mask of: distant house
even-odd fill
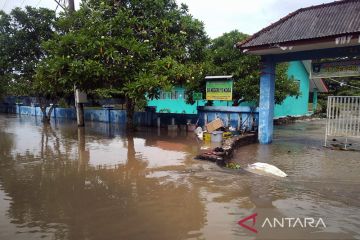
[[[289,62],[288,76],[293,76],[294,80],[298,82],[300,93],[300,97],[287,97],[281,105],[275,105],[275,118],[290,116],[304,116],[310,114],[309,109],[309,92],[316,92],[312,95],[317,98],[317,92],[323,92],[327,90],[321,79],[316,82],[310,79],[310,70],[308,62],[298,61]],[[186,103],[185,88],[177,86],[172,89],[172,92],[161,92],[159,99],[148,100],[148,106],[156,107],[156,112],[174,113],[191,114],[197,114],[197,106],[204,106],[207,101],[205,100],[198,101],[192,105]],[[213,101],[213,106],[231,106],[233,102],[225,101]],[[241,105],[248,105],[246,102]]]

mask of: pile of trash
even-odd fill
[[[209,149],[203,149],[207,151],[205,151],[195,157],[195,159],[213,161],[211,162],[215,162],[220,166],[225,166],[228,161],[232,158],[234,149],[257,142],[257,135],[253,133],[247,133],[249,134],[240,135],[225,139],[226,140],[222,141],[221,147],[217,147],[213,149],[207,150]]]
[[[204,131],[201,127],[197,127],[194,132],[199,139],[205,141],[217,142],[221,143],[221,147],[217,147],[211,150],[204,148],[204,150],[208,150],[196,156],[195,159],[204,160],[215,162],[220,166],[236,170],[245,170],[245,171],[261,175],[275,176],[278,177],[285,177],[288,175],[275,166],[271,165],[267,163],[258,162],[251,164],[243,168],[240,164],[231,162],[232,157],[234,149],[238,147],[243,146],[257,142],[257,133],[248,133],[243,135],[239,135],[240,133],[235,132],[235,129],[231,128],[226,129],[221,119],[218,118],[205,125]]]
[[[222,139],[227,139],[234,135],[239,135],[239,131],[238,133],[235,128],[231,127],[226,128],[223,123],[221,119],[218,118],[205,125],[205,129],[200,128],[202,127],[197,127],[194,131],[198,139],[202,140],[206,142],[221,142],[224,140]]]

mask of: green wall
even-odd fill
[[[294,62],[290,62],[289,65],[288,74],[294,76],[295,80],[298,80],[301,94],[298,98],[294,97],[287,97],[281,105],[275,105],[275,118],[283,117],[288,115],[295,116],[300,116],[308,114],[309,86],[309,77],[307,72],[301,61],[296,61]],[[148,106],[156,106],[156,111],[158,112],[167,111],[166,108],[172,113],[176,113],[197,114],[197,106],[204,106],[207,101],[199,101],[193,105],[187,104],[184,98],[184,88],[180,87],[175,87],[172,89],[178,93],[178,99],[172,99],[168,98],[164,99],[154,99],[148,101]],[[231,102],[221,101],[214,101],[213,106],[231,106]],[[242,106],[247,105],[249,104],[243,103]]]
[[[177,91],[178,95],[178,99],[169,99],[171,98],[163,99],[158,99],[148,100],[148,106],[156,106],[156,112],[167,112],[168,109],[171,113],[180,113],[193,114],[197,114],[197,105],[196,103],[192,105],[190,104],[186,104],[186,100],[184,98],[184,92],[185,94],[184,88],[180,87],[175,87],[174,86],[173,91]],[[199,106],[203,106],[207,102],[205,101],[198,101]]]
[[[308,114],[309,90],[309,75],[301,61],[295,61],[289,63],[288,75],[294,77],[294,79],[299,81],[300,87],[300,91],[301,95],[298,97],[287,97],[281,105],[275,105],[275,109],[274,116],[276,118],[288,116],[288,115],[293,116],[302,116]]]

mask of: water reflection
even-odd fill
[[[360,178],[358,173],[360,153],[331,151],[322,149],[322,130],[318,123],[296,124],[276,129],[275,140],[272,145],[264,146],[254,144],[235,151],[235,159],[242,165],[259,161],[274,164],[290,175],[286,180],[260,176],[241,171],[237,172],[220,168],[212,163],[192,160],[202,146],[191,134],[144,129],[129,135],[120,126],[97,123],[89,123],[85,129],[77,128],[73,122],[59,121],[51,126],[44,126],[35,118],[0,116],[0,239],[57,239],[61,240],[76,239],[264,239],[360,239]],[[239,220],[255,212],[262,217],[324,217],[328,229],[266,229],[255,235],[237,224]]]
[[[2,194],[6,194],[8,200],[7,217],[10,222],[8,226],[16,226],[16,233],[14,236],[11,228],[2,229],[1,239],[37,239],[41,238],[58,239],[186,239],[189,232],[196,231],[201,228],[205,221],[204,207],[200,200],[199,191],[196,186],[184,185],[169,181],[165,182],[155,177],[147,177],[151,160],[147,159],[146,145],[137,150],[138,144],[144,144],[131,135],[126,135],[125,138],[115,139],[115,143],[120,149],[118,157],[127,159],[110,165],[102,164],[97,165],[91,164],[92,154],[104,151],[102,144],[95,147],[100,140],[80,128],[73,130],[66,128],[57,130],[50,126],[32,126],[15,123],[1,119],[1,155],[0,184],[2,188]],[[30,144],[31,150],[15,147],[14,140],[21,138],[24,128],[33,130],[26,132],[34,142]],[[70,139],[63,136],[69,136],[69,130],[77,134]],[[104,145],[108,147],[113,147],[111,141],[105,140]],[[109,155],[105,148],[104,158]],[[159,154],[165,151],[159,148]],[[2,129],[9,129],[5,133]],[[152,151],[157,147],[150,147]]]

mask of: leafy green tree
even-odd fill
[[[246,101],[258,103],[260,91],[259,86],[261,64],[260,57],[244,54],[234,48],[234,44],[247,38],[247,35],[236,30],[225,34],[215,39],[213,39],[208,50],[208,58],[207,75],[233,75],[234,81],[233,97],[234,101],[234,105],[238,105],[242,102]],[[278,104],[282,103],[287,96],[299,96],[298,87],[291,77],[289,78],[287,74],[288,64],[284,64],[278,64],[276,70],[276,81],[275,102]],[[204,88],[205,82],[200,85]]]
[[[2,11],[0,11],[0,97],[2,97],[7,91],[7,89],[10,77],[11,70],[10,65],[10,56],[8,47],[10,43],[10,35],[11,33],[10,28],[11,30],[10,23],[11,19],[9,15]]]
[[[69,86],[74,85],[78,88],[87,92],[95,92],[108,96],[120,95],[126,98],[127,116],[127,127],[133,128],[133,115],[136,105],[144,101],[146,97],[151,98],[157,98],[160,90],[174,84],[184,84],[192,79],[192,74],[205,57],[204,48],[208,42],[202,23],[191,16],[185,5],[178,6],[174,0],[135,0],[111,1],[85,0],[78,11],[69,16],[62,16],[59,21],[60,33],[53,39],[44,44],[48,56],[42,64],[49,71],[46,75],[58,80]]]
[[[47,114],[45,108],[59,96],[61,88],[52,84],[48,84],[45,92],[41,91],[35,82],[35,71],[40,62],[44,59],[45,55],[44,51],[41,45],[42,42],[51,39],[54,33],[56,16],[54,11],[43,8],[36,9],[28,6],[23,10],[19,8],[13,9],[9,15],[4,12],[0,12],[0,77],[1,85],[4,86],[9,94],[20,96],[32,96],[37,98],[43,113],[43,121],[48,121],[52,110],[52,106]]]

